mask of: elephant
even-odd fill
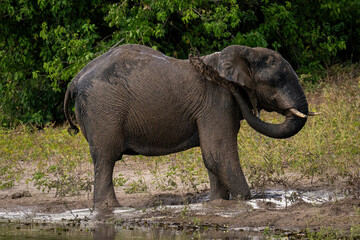
[[[183,60],[170,57],[149,47],[135,44],[126,44],[112,48],[86,65],[69,84],[65,95],[64,104],[65,116],[70,125],[69,131],[75,133],[80,132],[70,116],[70,102],[72,98],[75,103],[75,117],[80,128],[88,143],[94,167],[94,194],[93,199],[95,208],[111,208],[120,206],[115,194],[112,178],[115,162],[121,159],[123,155],[161,156],[200,146],[204,164],[208,172],[210,185],[210,200],[235,198],[244,199],[251,199],[251,192],[240,164],[237,146],[237,137],[240,127],[241,120],[246,120],[252,128],[264,135],[274,138],[288,138],[299,132],[305,124],[309,114],[307,100],[295,72],[289,63],[277,52],[266,48],[231,45],[218,52],[209,55],[198,57],[194,56]],[[261,110],[278,113],[285,116],[284,123],[272,124],[262,121],[256,114]]]

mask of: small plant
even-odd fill
[[[137,180],[138,181],[132,180],[129,187],[125,188],[125,193],[129,194],[138,193],[143,193],[147,192],[148,187],[147,186],[145,182],[144,178],[141,178]]]
[[[125,188],[125,193],[129,194],[138,193],[143,193],[147,192],[148,188],[148,187],[145,180],[142,176],[142,171],[140,170],[138,171],[136,171],[135,174],[141,176],[136,180],[132,180],[132,183],[131,181],[130,186]]]
[[[80,193],[80,191],[91,192],[93,181],[89,178],[81,178],[75,175],[69,175],[65,174],[60,171],[57,171],[54,178],[42,172],[35,172],[30,180],[34,182],[34,184],[39,190],[44,191],[50,192],[52,189],[56,189],[55,196],[56,197],[72,195],[76,195]]]
[[[355,216],[352,221],[354,222],[353,225],[350,230],[350,238],[353,239],[359,239],[360,237],[360,207],[358,207],[354,206]]]
[[[150,170],[150,173],[154,176],[155,180],[151,183],[156,184],[156,189],[159,189],[163,191],[169,191],[177,189],[178,186],[176,182],[177,172],[177,170],[178,166],[174,166],[170,165],[169,166],[166,172],[162,173],[160,170],[158,165],[156,165],[156,168],[152,170]]]
[[[180,215],[183,219],[184,218],[188,217],[191,210],[188,204],[185,204],[181,212],[180,211]]]
[[[197,226],[201,226],[203,223],[202,219],[195,217],[193,217],[192,222],[193,225]]]
[[[264,236],[268,237],[272,236],[272,233],[270,228],[269,227],[265,227],[263,231]]]
[[[3,189],[7,189],[13,187],[18,177],[19,173],[18,173],[12,169],[12,166],[5,166],[1,167],[0,165],[0,190]]]
[[[199,148],[191,149],[189,151],[180,153],[178,158],[181,159],[178,163],[178,169],[177,173],[179,178],[181,182],[184,186],[187,191],[193,190],[191,191],[199,192],[199,186],[203,184],[208,183],[208,174],[203,162],[201,154],[201,153]]]
[[[129,179],[127,179],[122,175],[124,174],[119,174],[118,177],[114,177],[114,178],[113,182],[115,187],[118,186],[124,186],[125,184],[128,180]]]
[[[306,231],[306,235],[307,239],[317,240],[318,238],[319,240],[326,239],[330,240],[333,239],[338,239],[342,237],[342,233],[339,230],[328,227],[326,228],[322,227],[319,231],[315,232],[312,231],[308,229]]]
[[[351,227],[350,232],[350,239],[359,239],[360,237],[360,225],[358,224],[359,225],[355,225]]]

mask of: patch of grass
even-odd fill
[[[315,232],[313,231],[307,230],[305,235],[307,239],[315,240],[318,239],[329,239],[327,240],[335,239],[339,239],[343,237],[344,237],[342,232],[340,230],[331,228],[332,227],[322,227],[321,229]]]
[[[52,126],[46,126],[41,130],[24,126],[13,129],[0,129],[0,188],[7,188],[22,180],[29,184],[32,183],[40,189],[44,191],[56,190],[56,196],[72,195],[78,193],[82,190],[91,191],[92,177],[92,167],[91,160],[86,141],[80,134],[75,137],[70,136],[65,128],[55,128]]]
[[[130,184],[130,185],[125,188],[125,193],[129,194],[138,193],[143,193],[147,192],[148,188],[148,187],[145,180],[141,175],[142,175],[142,171],[136,171],[138,172],[134,172],[139,176],[141,176],[136,180],[132,180]]]
[[[128,194],[139,193],[143,193],[147,192],[148,188],[145,182],[144,178],[141,178],[136,181],[134,179],[126,189],[125,187],[125,193]]]
[[[199,186],[208,183],[207,171],[204,166],[203,160],[202,160],[200,148],[194,148],[183,152],[178,153],[165,156],[148,158],[148,166],[151,170],[150,171],[154,178],[153,184],[155,184],[157,188],[165,191],[178,189],[180,183],[182,188],[186,191],[192,191],[199,192]]]

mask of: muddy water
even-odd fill
[[[59,214],[32,214],[28,213],[23,210],[22,212],[0,213],[0,240],[5,239],[73,239],[77,240],[84,239],[90,239],[99,240],[106,239],[110,240],[123,239],[162,239],[164,240],[203,239],[264,239],[264,234],[257,229],[253,231],[250,229],[230,229],[214,227],[202,228],[198,226],[184,226],[178,223],[170,223],[152,222],[149,220],[138,220],[144,211],[131,208],[118,208],[113,211],[92,211],[88,209],[83,209],[70,211]],[[198,204],[190,204],[190,207],[197,208]]]
[[[39,224],[29,223],[25,224],[15,223],[4,223],[0,225],[0,239],[4,240],[11,239],[17,239],[21,240],[26,239],[37,239],[41,240],[64,239],[83,240],[81,239],[108,240],[131,239],[153,239],[168,240],[203,239],[264,239],[263,233],[249,232],[231,232],[211,230],[191,232],[192,231],[182,231],[170,229],[166,229],[157,227],[150,228],[142,227],[117,227],[113,224],[99,224],[94,226],[94,228],[82,228],[71,226],[56,224]]]
[[[340,193],[326,190],[308,191],[286,190],[268,190],[270,191],[265,191],[261,193],[257,193],[253,194],[253,199],[247,202],[255,209],[260,209],[263,202],[264,203],[272,203],[275,209],[280,209],[288,207],[300,201],[308,203],[316,204],[320,204],[342,199],[346,196]]]
[[[185,205],[162,206],[155,208],[151,208],[139,210],[131,208],[118,208],[112,211],[94,211],[90,209],[82,209],[69,211],[58,214],[35,213],[30,209],[23,209],[17,212],[0,212],[0,239],[22,239],[26,238],[41,239],[156,239],[222,239],[227,238],[234,239],[264,239],[264,230],[266,226],[255,229],[238,226],[237,228],[215,227],[210,226],[204,227],[194,222],[192,226],[184,226],[175,222],[171,223],[165,223],[162,221],[167,211],[176,216],[189,212],[195,213],[198,215],[210,215],[228,218],[241,216],[246,211],[250,208],[257,209],[261,209],[264,203],[271,203],[272,208],[277,209],[286,208],[297,202],[301,201],[315,204],[319,204],[340,199],[344,197],[336,193],[323,190],[316,191],[274,190],[270,190],[260,193],[253,193],[253,199],[244,203],[247,207],[243,208],[229,209],[218,209],[214,213],[214,209],[203,203],[196,203]],[[163,212],[157,217],[154,213]]]

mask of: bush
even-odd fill
[[[102,26],[100,20],[96,25],[91,21],[101,19],[105,11],[100,5],[101,1],[97,0],[86,1],[82,0],[78,1],[33,0],[0,1],[0,25],[2,26],[0,34],[0,121],[4,126],[16,125],[20,123],[27,123],[39,125],[46,122],[62,120],[62,103],[65,89],[70,80],[94,55],[101,47],[96,45],[96,41],[100,36],[96,29]]]
[[[2,125],[9,126],[25,123],[41,125],[47,122],[63,121],[62,104],[64,94],[67,84],[85,64],[118,42],[125,43],[138,43],[150,46],[172,56],[179,58],[187,58],[192,48],[204,55],[219,50],[231,44],[266,47],[275,49],[288,59],[306,81],[316,82],[320,75],[315,73],[336,62],[352,60],[358,61],[360,54],[360,2],[356,0],[323,0],[312,2],[302,0],[288,1],[248,0],[244,1],[226,0],[220,1],[140,0],[136,1],[86,0],[75,1],[67,0],[5,0],[0,2],[0,94],[0,121]]]

